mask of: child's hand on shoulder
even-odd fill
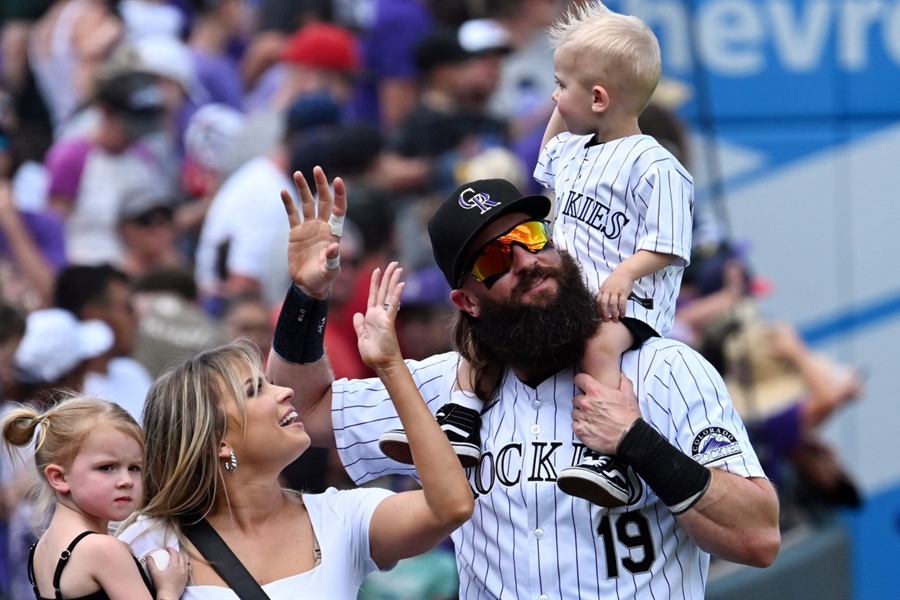
[[[626,316],[626,308],[627,300],[633,289],[634,283],[633,279],[617,270],[614,270],[601,285],[597,298],[601,311],[601,315],[604,321],[609,321],[618,322],[619,319]]]

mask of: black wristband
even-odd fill
[[[679,450],[645,421],[639,418],[622,439],[616,457],[634,469],[657,495],[676,515],[685,512],[695,504],[707,490],[711,481],[711,471]]]
[[[310,297],[297,286],[292,284],[284,300],[275,328],[272,345],[274,352],[284,361],[295,364],[308,364],[318,361],[324,354],[324,337],[328,306],[328,300],[317,300]]]

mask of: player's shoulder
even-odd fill
[[[698,370],[706,371],[713,368],[701,354],[686,344],[677,340],[667,338],[655,337],[644,342],[639,349],[629,351],[623,354],[622,364],[623,370],[629,377],[633,375],[644,378],[658,374],[661,369],[665,369],[675,373]]]
[[[452,351],[431,356],[420,360],[407,359],[405,363],[418,386],[438,386],[434,389],[450,388],[459,369],[460,359],[459,353]],[[354,394],[374,392],[380,393],[383,389],[383,385],[377,377],[362,379],[336,379],[332,384],[333,391]]]
[[[420,360],[409,359],[405,361],[411,372],[415,376],[417,372],[440,374],[446,372],[455,372],[458,370],[461,358],[459,353],[454,351],[436,354]]]

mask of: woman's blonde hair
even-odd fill
[[[144,507],[126,522],[132,523],[140,515],[162,519],[172,531],[179,532],[178,516],[196,514],[204,517],[214,507],[222,481],[218,452],[228,426],[223,401],[224,397],[234,398],[239,412],[239,422],[234,424],[243,432],[246,421],[246,393],[239,366],[243,364],[255,378],[261,377],[262,368],[261,357],[257,347],[247,340],[241,339],[229,344],[205,351],[170,367],[159,376],[149,391],[143,413],[143,424],[146,441],[144,477]]]
[[[554,48],[564,48],[572,53],[577,76],[582,83],[589,87],[599,83],[614,90],[628,105],[629,110],[636,116],[640,114],[649,102],[661,76],[661,54],[658,40],[650,28],[637,17],[624,15],[612,11],[597,0],[590,0],[575,5],[547,31]]]
[[[22,455],[13,447],[25,448],[33,442],[35,470],[30,490],[34,503],[33,519],[36,524],[43,523],[54,505],[55,495],[45,476],[45,468],[52,464],[68,467],[80,451],[86,439],[98,426],[105,425],[132,437],[144,451],[144,436],[138,423],[128,412],[116,403],[67,392],[64,398],[43,412],[25,405],[12,409],[0,423],[2,431],[4,450],[15,459]]]

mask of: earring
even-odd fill
[[[229,473],[233,473],[236,471],[238,464],[237,459],[233,451],[230,452],[230,456],[229,460],[225,462],[225,468]]]

